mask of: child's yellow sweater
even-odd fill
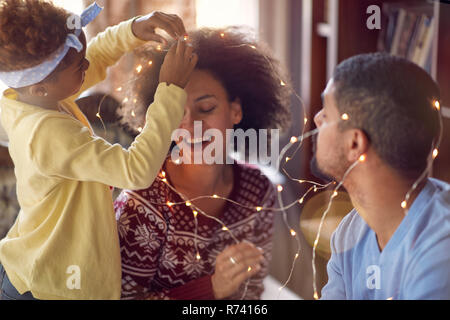
[[[17,100],[17,93],[11,89],[7,90],[0,101],[1,111],[1,121],[9,137],[9,150],[15,165],[18,198],[21,208],[18,218],[6,237],[0,241],[0,260],[13,284],[21,294],[29,290],[37,299],[119,299],[121,287],[121,263],[116,223],[110,186],[132,189],[143,189],[151,185],[167,154],[170,144],[172,131],[178,127],[182,119],[186,93],[181,88],[163,83],[159,85],[154,101],[147,114],[147,124],[130,148],[126,150],[119,145],[110,145],[105,141],[92,135],[89,123],[74,102],[75,97],[65,100],[64,104],[79,120],[62,113],[22,103]],[[108,29],[90,42],[87,52],[87,59],[91,62],[81,92],[105,78],[107,67],[115,64],[123,54],[144,43],[133,35],[130,20]]]

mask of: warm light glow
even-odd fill
[[[304,120],[304,124],[305,124],[309,121],[308,120],[305,116]]]
[[[300,256],[298,255],[300,254],[296,253],[295,258],[296,259]]]
[[[332,196],[335,197],[339,194],[338,193],[336,190],[334,191]]]
[[[440,105],[439,101],[436,100],[434,103],[435,108],[438,110],[440,110]]]
[[[304,199],[305,198],[302,198],[298,201],[301,205],[303,203]]]
[[[404,201],[402,201],[401,206],[404,210],[407,206],[407,203],[404,199]]]
[[[138,132],[142,132],[143,128],[142,130],[142,127],[138,127],[137,131],[138,129]]]
[[[161,51],[162,49],[161,45],[157,45],[156,49],[157,51]]]
[[[280,82],[281,86],[285,86],[286,85],[284,81],[281,80]]]
[[[164,178],[166,176],[166,172],[165,171],[161,171],[161,174]]]
[[[364,154],[360,156],[359,159],[360,162],[364,162],[366,160],[366,156]]]
[[[201,255],[200,257],[199,253],[196,254],[196,259],[199,260],[201,259]]]
[[[262,210],[262,207],[256,207],[256,209],[258,212]]]
[[[163,182],[167,182],[167,179],[165,178],[162,179]]]
[[[174,203],[168,201],[167,204],[167,206],[171,207],[171,205],[172,207]]]
[[[214,194],[212,197],[217,199],[218,197],[218,195]]]
[[[131,112],[132,117],[135,117],[135,112],[133,109]]]
[[[220,34],[221,39],[222,38],[226,37],[225,36],[225,35],[222,31]]]
[[[284,188],[280,185],[278,185],[277,188],[278,192],[281,192],[283,189]]]
[[[298,140],[298,138],[294,136],[292,137],[291,137],[290,141],[292,144],[297,142]]]
[[[296,232],[292,229],[291,228],[290,232],[292,236],[295,236],[296,234]]]
[[[247,270],[249,273],[252,269],[251,266],[249,266]]]
[[[122,91],[122,87],[119,87],[115,90],[118,92]]]
[[[314,292],[314,299],[317,300],[319,299],[317,292]]]
[[[348,114],[344,113],[343,115],[342,113],[341,119],[345,121],[349,119],[349,118]]]
[[[287,162],[291,160],[291,158],[287,157],[286,157],[285,161]]]
[[[143,67],[141,66],[143,65],[138,65],[136,68],[136,72],[139,73],[141,72]]]
[[[186,200],[185,205],[189,207],[190,206],[193,204],[189,201],[187,201]]]
[[[96,117],[101,118],[100,113],[98,113],[97,112]]]
[[[124,98],[123,103],[126,103],[130,100],[127,98],[128,97]]]
[[[188,35],[184,35],[183,39],[185,40],[183,41],[187,41],[188,39]]]
[[[432,155],[434,160],[436,157],[437,157],[439,152],[438,153],[438,149],[434,149]]]
[[[253,49],[255,49],[257,48],[253,45],[251,45],[249,46]],[[283,81],[281,81],[282,83],[283,83]],[[282,85],[283,85],[283,84],[282,84]]]
[[[195,218],[196,218],[198,214],[199,213],[195,210],[193,210],[194,219]]]
[[[225,226],[223,226],[222,229],[224,231],[228,231],[229,229]]]

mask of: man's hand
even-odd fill
[[[163,37],[155,32],[157,28],[161,29],[167,32],[173,39],[178,40],[178,38],[183,37],[187,34],[182,19],[176,15],[163,13],[163,12],[156,11],[144,16],[139,18],[134,21],[132,25],[132,30],[135,36],[140,39],[146,41],[155,41],[165,45],[167,44],[167,40]]]

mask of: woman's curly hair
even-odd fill
[[[70,14],[65,10],[54,5],[50,2],[41,0],[1,0],[0,5],[0,71],[11,71],[20,70],[36,66],[45,61],[48,56],[59,48],[64,42],[67,36],[70,31],[67,26],[67,19]]]
[[[230,27],[223,29],[217,29],[203,28],[189,33],[189,40],[199,58],[196,69],[209,71],[224,87],[228,95],[229,102],[239,98],[242,106],[243,116],[242,122],[235,126],[235,129],[274,129],[287,130],[290,124],[290,81],[282,70],[279,63],[264,44],[258,42],[250,36],[252,33],[242,27]],[[122,116],[122,125],[133,135],[137,134],[136,129],[144,126],[146,110],[153,100],[159,81],[159,72],[167,50],[157,50],[146,47],[137,52],[143,67],[142,71],[136,74],[128,91],[128,102],[124,104],[121,110]],[[151,66],[147,66],[151,60]]]

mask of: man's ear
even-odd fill
[[[230,104],[231,110],[231,118],[233,125],[235,125],[239,124],[242,120],[243,116],[241,102],[239,98],[237,98]]]
[[[368,137],[364,131],[360,129],[351,129],[347,131],[347,135],[346,135],[348,151],[347,154],[347,160],[351,163],[353,163],[359,159],[362,154],[367,154],[370,146],[370,142]]]
[[[28,89],[28,93],[33,96],[40,97],[44,97],[48,96],[48,92],[45,86],[41,84],[34,84],[36,85],[31,85]]]

